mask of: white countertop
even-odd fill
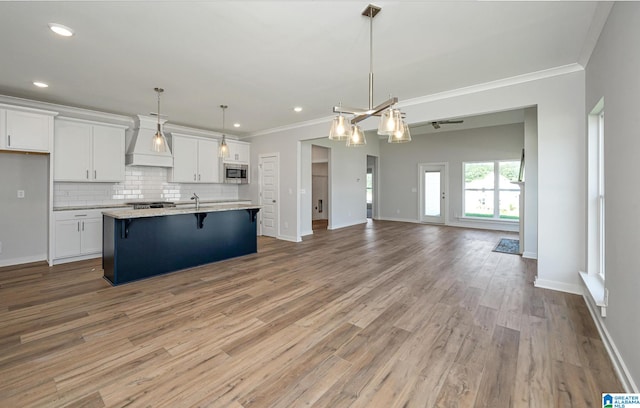
[[[229,211],[247,209],[260,209],[260,205],[248,204],[219,204],[205,204],[207,203],[199,205],[201,206],[196,210],[195,205],[189,206],[182,206],[170,208],[163,208],[141,209],[136,210],[130,209],[114,210],[104,211],[103,214],[116,219],[125,219],[151,217],[176,215],[181,214],[202,213],[222,211]]]

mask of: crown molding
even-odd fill
[[[242,138],[247,138],[266,135],[280,132],[294,129],[307,127],[320,124],[326,124],[330,123],[334,116],[329,116],[321,118],[305,121],[268,129],[249,133]]]
[[[545,79],[577,72],[585,70],[582,66],[576,63],[566,65],[552,68],[497,80],[452,90],[410,99],[404,100],[398,104],[400,108],[456,97],[512,86],[523,84],[529,82]]]
[[[582,66],[586,68],[586,67],[595,48],[613,6],[614,2],[598,2],[590,25],[580,54],[577,62]]]

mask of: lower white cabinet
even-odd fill
[[[54,211],[54,263],[61,263],[90,258],[100,257],[102,253],[102,223],[103,225],[102,213],[105,209],[94,209],[90,210],[82,210]]]

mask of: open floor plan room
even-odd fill
[[[501,238],[516,238],[515,233],[372,220],[365,224],[333,231],[321,229],[298,244],[261,236],[257,244],[259,253],[115,287],[104,281],[99,259],[48,267],[44,262],[0,268],[0,407],[122,406],[213,407],[528,407],[596,407],[603,393],[623,391],[582,297],[533,287],[537,261],[491,251]]]

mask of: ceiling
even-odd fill
[[[262,1],[210,1],[62,2],[48,1],[0,2],[0,94],[127,115],[146,114],[157,111],[154,87],[164,88],[161,111],[171,123],[219,131],[222,127],[220,104],[228,104],[226,131],[241,136],[257,134],[271,129],[332,116],[332,107],[341,102],[346,106],[368,107],[369,19],[361,15],[368,1]],[[580,62],[588,50],[598,15],[598,2],[560,2],[378,1],[383,10],[374,18],[374,106],[393,94],[403,100]],[[65,39],[50,32],[47,23],[60,23],[75,29],[75,36]],[[36,79],[51,85],[42,90],[31,85]],[[293,111],[294,105],[304,108],[299,114]],[[242,127],[229,129],[235,121]]]

